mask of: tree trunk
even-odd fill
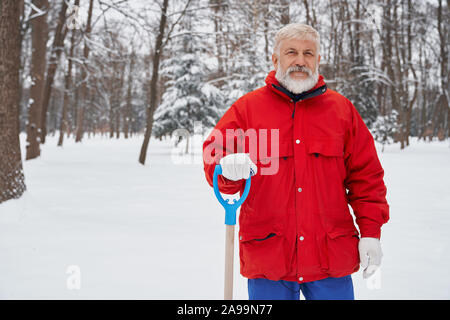
[[[144,165],[145,163],[148,146],[150,139],[152,131],[153,121],[153,116],[155,111],[157,107],[157,89],[159,74],[159,68],[162,46],[163,37],[166,24],[166,15],[168,7],[168,0],[164,0],[162,9],[158,35],[156,39],[155,48],[155,52],[153,58],[153,69],[151,81],[149,91],[150,89],[150,97],[149,106],[146,113],[147,118],[146,121],[146,127],[143,144],[141,150],[139,158],[139,162]]]
[[[67,135],[68,139],[71,135],[74,137],[76,136],[76,131],[78,115],[78,109],[80,97],[80,89],[79,85],[75,85],[72,90],[74,96],[72,102],[69,106],[69,111],[71,115],[72,121],[73,122],[67,131]],[[73,76],[74,81],[72,82],[75,84],[79,84],[81,80],[81,73],[76,66],[77,65],[73,65],[74,69]]]
[[[442,89],[441,97],[443,113],[447,112],[447,119],[450,120],[449,115],[449,76],[448,72],[449,68],[448,63],[448,39],[449,35],[448,20],[449,13],[448,2],[447,0],[447,7],[442,7],[442,0],[439,0],[438,3],[437,22],[440,44],[440,69],[441,91]],[[447,136],[450,136],[450,125],[447,121],[447,133],[446,131]],[[442,124],[443,129],[445,125],[445,115],[441,118]]]
[[[406,130],[404,133],[404,140],[406,141],[406,145],[409,146],[409,138],[411,131],[411,120],[412,115],[413,107],[417,98],[418,92],[418,78],[415,69],[414,65],[415,65],[412,61],[412,53],[413,33],[411,28],[412,20],[412,14],[413,8],[411,0],[407,0],[407,7],[408,8],[407,15],[407,19],[406,24],[407,32],[406,61],[407,59],[406,65],[410,65],[406,70],[406,78],[409,78],[409,70],[412,74],[414,79],[414,90],[412,100],[408,101],[406,113]],[[405,88],[406,94],[406,98],[409,99],[408,87]],[[404,46],[403,47],[403,51],[405,51]]]
[[[187,134],[186,137],[185,153],[186,154],[190,153],[189,152],[189,143],[190,141],[189,134]]]
[[[115,119],[116,125],[115,123],[116,131],[116,139],[119,139],[120,137],[120,115],[121,113],[119,108],[117,108],[116,111],[115,115]]]
[[[71,31],[70,46],[70,50],[68,60],[68,64],[67,71],[65,75],[65,86],[62,115],[61,120],[60,129],[60,133],[58,142],[58,146],[63,146],[64,134],[68,129],[68,115],[69,101],[72,94],[68,92],[71,90],[72,84],[72,70],[73,62],[72,60],[74,52],[75,32],[74,28]],[[79,5],[79,0],[76,0],[75,5]]]
[[[308,0],[303,0],[303,2],[305,9],[306,19],[306,23],[307,25],[311,25],[312,20],[310,16]]]
[[[116,105],[115,92],[115,74],[116,66],[117,62],[113,62],[113,69],[110,73],[109,80],[108,78],[109,102],[109,137],[111,140],[114,136],[114,133],[116,129],[115,126],[116,122],[115,121],[116,108],[115,110]]]
[[[224,61],[223,46],[224,37],[223,33],[223,29],[222,27],[224,10],[223,5],[224,5],[223,0],[209,0],[212,7],[214,28],[215,36],[215,43],[217,51],[218,71],[218,77],[222,77],[224,75],[225,71]]]
[[[47,13],[46,13],[31,20],[32,32],[31,38],[32,38],[31,76],[33,83],[30,90],[30,96],[31,102],[29,106],[28,113],[27,137],[26,156],[26,160],[37,158],[40,154],[40,139],[41,117],[41,112],[43,100],[44,79],[46,66],[46,45],[48,34]],[[48,11],[49,4],[47,0],[34,0],[33,4],[41,10]]]
[[[287,0],[281,0],[280,3],[281,17],[280,21],[283,26],[289,24],[290,22],[290,10],[289,1]]]
[[[116,120],[115,118],[116,124],[116,138],[119,139],[120,137],[120,124],[121,116],[123,113],[121,102],[123,98],[122,94],[122,90],[125,80],[124,81],[125,69],[126,65],[125,62],[120,62],[119,67],[118,74],[118,78],[114,77],[115,85],[115,92],[116,114]],[[117,72],[114,73],[117,74]]]
[[[20,24],[20,1],[2,1],[0,4],[0,111],[0,203],[20,197],[26,189],[21,158],[21,154],[18,123],[20,98],[19,93],[19,80],[20,58],[21,45]]]
[[[85,106],[87,99],[86,100],[87,94],[87,69],[89,53],[90,49],[86,41],[85,40],[84,46],[84,50],[83,54],[84,56],[84,60],[82,69],[82,81],[83,81],[81,85],[80,92],[81,103],[77,112],[77,122],[76,137],[75,142],[81,142],[83,137],[84,129],[83,127]],[[89,37],[91,29],[91,25],[93,6],[93,0],[90,0],[88,13],[88,17],[84,37]]]
[[[43,96],[43,100],[41,114],[41,144],[45,143],[45,139],[47,134],[47,112],[50,99],[51,95],[52,86],[54,78],[64,44],[64,39],[66,35],[67,31],[63,32],[63,27],[65,23],[66,19],[67,4],[64,0],[61,5],[61,9],[59,13],[58,23],[56,29],[53,42],[50,61],[49,62]]]
[[[133,83],[133,79],[134,65],[136,57],[134,51],[130,55],[128,79],[127,90],[126,105],[124,115],[124,133],[125,139],[128,139],[129,135],[131,118],[132,118],[132,101]]]

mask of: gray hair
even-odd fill
[[[283,27],[276,33],[275,38],[275,43],[273,52],[278,56],[280,55],[280,44],[282,40],[287,39],[293,39],[310,40],[316,42],[317,52],[318,54],[320,51],[320,36],[318,32],[312,27],[308,25],[300,23],[291,23]]]

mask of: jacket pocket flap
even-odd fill
[[[358,237],[359,234],[356,228],[348,229],[336,228],[331,229],[333,230],[327,231],[328,236],[332,239],[334,239],[341,236],[354,236]]]
[[[240,232],[239,235],[239,240],[240,242],[253,241],[263,241],[271,238],[275,236],[280,236],[279,232],[271,231],[267,231],[269,232],[256,233],[252,233]]]
[[[309,141],[307,149],[309,154],[320,154],[324,156],[335,157],[343,157],[344,153],[344,148],[343,141],[336,139],[314,139]]]

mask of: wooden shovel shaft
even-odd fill
[[[222,174],[222,168],[220,164],[216,164],[213,176],[213,184],[214,192],[218,200],[225,210],[226,239],[225,250],[225,274],[224,297],[225,300],[232,300],[233,296],[233,275],[234,241],[234,226],[236,223],[236,211],[242,204],[248,196],[251,184],[251,176],[255,174],[252,170],[249,179],[246,179],[244,191],[239,199],[230,204],[229,199],[225,200],[221,195],[218,184],[218,176]]]
[[[224,297],[225,300],[233,300],[233,275],[234,253],[234,238],[235,230],[234,225],[226,225],[225,258],[225,274]]]

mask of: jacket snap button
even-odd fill
[[[302,237],[301,235],[299,238],[300,241],[303,241],[304,239],[303,235]]]
[[[300,140],[298,138],[296,141],[296,144],[299,144],[300,142]]]
[[[303,281],[303,277],[299,277],[299,281]]]
[[[298,192],[302,192],[302,188],[298,188]]]

